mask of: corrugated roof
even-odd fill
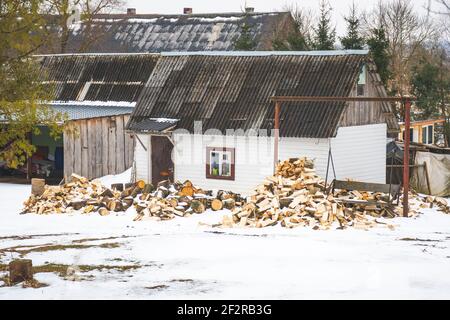
[[[94,101],[127,101],[131,102],[136,101],[142,89],[153,69],[159,56],[150,54],[142,55],[124,55],[54,55],[36,56],[36,58],[41,60],[41,79],[53,86],[54,94],[54,99],[58,101],[81,101],[85,100]]]
[[[289,20],[293,26],[293,21],[289,12],[270,12],[266,13],[229,13],[207,14],[177,15],[144,14],[132,15],[110,14],[96,15],[91,23],[79,23],[71,26],[71,31],[67,44],[66,52],[79,52],[82,46],[89,42],[88,47],[82,50],[86,52],[146,52],[157,53],[165,51],[223,51],[234,50],[234,42],[241,36],[241,26],[244,21],[250,25],[250,34],[256,42],[256,50],[267,50],[271,49],[273,39],[275,35],[275,30]],[[52,52],[52,47],[47,47],[44,52]],[[58,17],[52,16],[47,19],[50,21]]]
[[[67,115],[70,120],[76,120],[93,118],[111,116],[129,114],[131,114],[134,108],[132,107],[119,107],[100,105],[73,105],[65,104],[61,105],[55,104],[50,105],[56,112],[60,112]]]
[[[154,133],[157,132],[157,133],[166,131],[176,126],[176,125],[179,120],[177,119],[161,119],[147,118],[137,124],[136,125],[136,130],[138,131],[142,131]]]
[[[273,104],[268,100],[273,95],[348,96],[355,84],[362,65],[367,59],[367,54],[341,53],[334,55],[330,53],[322,55],[295,54],[247,55],[187,55],[173,56],[163,55],[160,59],[140,96],[127,128],[133,130],[142,130],[145,119],[162,117],[180,119],[177,127],[192,131],[194,121],[198,120],[203,122],[203,130],[216,128],[223,132],[227,129],[273,129]],[[281,113],[281,135],[291,137],[312,137],[323,138],[335,136],[340,118],[345,108],[345,102],[293,102],[284,104]]]

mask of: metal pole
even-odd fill
[[[277,164],[278,162],[279,154],[279,132],[280,126],[279,122],[280,112],[280,102],[276,102],[275,104],[274,131],[274,173],[275,173]]]
[[[403,216],[408,218],[409,206],[408,196],[409,190],[409,157],[410,135],[410,114],[411,102],[409,98],[407,98],[404,103],[405,121],[404,147],[403,168],[403,189],[404,193],[403,198]]]

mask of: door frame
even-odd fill
[[[171,143],[172,147],[172,152],[175,145],[171,134],[149,134],[148,137],[148,179],[149,183],[153,183],[153,167],[152,169],[153,164],[153,160],[152,147],[153,149],[152,141],[152,137],[166,137],[169,142]],[[172,172],[174,182],[175,180],[175,163],[172,159],[173,165],[173,170]]]

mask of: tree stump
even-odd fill
[[[45,179],[40,179],[34,178],[31,180],[32,188],[32,194],[36,196],[41,196],[43,193],[45,189]]]
[[[32,280],[33,278],[32,264],[32,260],[26,259],[21,259],[19,260],[15,260],[9,263],[10,281],[12,285],[25,281]]]

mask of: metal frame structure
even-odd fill
[[[410,137],[409,133],[410,129],[410,113],[412,97],[407,96],[399,97],[342,97],[320,96],[274,96],[269,99],[275,103],[274,128],[274,165],[277,165],[279,154],[279,140],[280,118],[281,104],[284,102],[303,102],[307,101],[312,102],[399,102],[403,104],[405,117],[404,121],[405,123],[404,152],[403,161],[403,216],[408,218],[409,206],[408,194],[409,190],[409,153]]]

